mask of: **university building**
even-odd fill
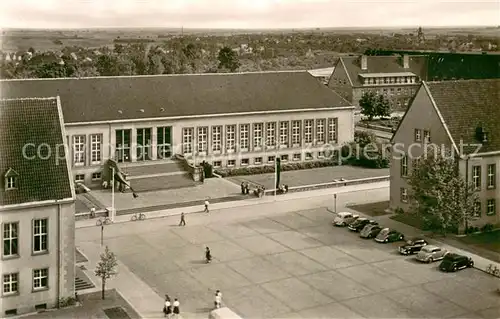
[[[406,55],[400,56],[369,56],[363,55],[359,56],[354,56],[340,57],[336,64],[327,86],[355,105],[359,105],[359,101],[364,93],[371,91],[380,95],[384,95],[391,103],[393,110],[402,111],[406,109],[419,86],[421,81],[426,78],[427,62],[427,56]]]
[[[423,82],[414,99],[393,137],[392,141],[402,156],[393,156],[390,169],[390,205],[393,210],[400,208],[406,211],[410,206],[410,188],[407,181],[413,167],[418,161],[423,152],[425,143],[430,143],[445,147],[454,151],[459,169],[468,183],[473,183],[480,200],[476,203],[474,226],[480,226],[488,223],[500,226],[500,176],[499,172],[500,164],[500,104],[499,95],[500,79],[489,80],[474,80]]]
[[[74,205],[75,197],[68,159],[62,146],[56,154],[55,150],[64,143],[65,133],[60,105],[57,98],[30,98],[20,99],[0,100],[0,198],[0,221],[2,229],[2,245],[0,270],[2,278],[2,289],[0,301],[0,310],[3,317],[56,307],[60,299],[74,296],[75,266],[75,212]],[[25,148],[26,144],[34,147]]]
[[[124,169],[155,163],[167,163],[175,155],[182,155],[195,165],[207,160],[215,167],[230,168],[265,165],[274,165],[275,158],[279,157],[284,162],[298,162],[326,159],[332,149],[352,140],[354,132],[354,107],[346,100],[322,84],[306,71],[224,74],[173,75],[20,80],[7,80],[0,82],[4,95],[11,97],[48,96],[59,96],[66,129],[66,139],[69,146],[73,179],[91,186],[100,184],[103,164],[106,159],[114,157]]]

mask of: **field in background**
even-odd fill
[[[90,48],[106,46],[112,46],[114,38],[138,38],[158,42],[165,42],[165,37],[183,34],[187,35],[212,36],[232,36],[246,34],[265,34],[302,33],[349,34],[365,34],[390,35],[394,33],[401,33],[406,34],[415,32],[416,28],[389,28],[385,29],[371,28],[367,29],[359,28],[327,28],[305,29],[256,29],[252,30],[208,29],[155,28],[138,28],[120,29],[85,29],[63,30],[13,29],[2,31],[1,46],[2,51],[28,50],[31,46],[41,51],[57,50],[67,46],[78,46]],[[463,35],[468,34],[480,36],[498,36],[500,30],[496,27],[457,28],[424,28],[425,35]]]

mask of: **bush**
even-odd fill
[[[485,224],[481,229],[481,232],[489,232],[493,231],[494,227],[494,225],[490,223]]]
[[[76,304],[76,298],[72,297],[61,297],[59,301],[59,307],[63,308],[66,307],[72,306]]]
[[[240,176],[249,175],[253,175],[269,173],[274,173],[275,169],[273,165],[263,165],[265,166],[251,167],[244,167],[232,169],[218,169],[214,172],[223,177]],[[317,168],[332,166],[337,166],[337,160],[326,160],[324,161],[315,161],[296,163],[288,163],[281,166],[281,171],[290,171]]]
[[[395,213],[398,215],[401,215],[405,213],[403,209],[400,207],[399,207],[395,209]]]

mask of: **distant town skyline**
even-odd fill
[[[352,0],[99,0],[17,0],[3,3],[0,13],[1,28],[40,28],[44,29],[91,28],[161,28],[232,29],[255,29],[361,27],[407,27],[430,26],[438,27],[455,26],[498,26],[500,7],[500,0],[471,1],[409,0],[362,1]]]

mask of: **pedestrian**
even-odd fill
[[[206,199],[204,203],[204,212],[209,213],[209,207],[208,209],[209,203],[208,199]]]
[[[220,290],[217,290],[215,294],[215,299],[214,304],[216,309],[221,308],[222,300],[222,292],[221,294]]]
[[[177,298],[175,300],[174,298],[173,307],[173,313],[176,317],[177,316],[180,314],[180,303]]]
[[[245,194],[245,184],[243,181],[241,184],[241,193],[244,194]]]
[[[186,224],[185,220],[185,216],[184,212],[181,213],[181,217],[180,221],[179,226],[185,226]]]
[[[170,299],[167,295],[165,301],[165,302],[163,310],[165,318],[166,317],[170,317],[172,313],[172,308],[171,304]]]
[[[249,192],[249,185],[250,184],[246,183],[245,188],[245,194],[247,194],[248,196]]]

